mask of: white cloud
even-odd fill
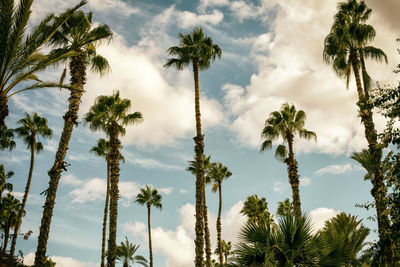
[[[277,17],[273,24],[274,37],[268,40],[268,35],[253,39],[253,47],[250,54],[259,71],[251,76],[249,85],[242,87],[230,84],[223,86],[226,93],[225,103],[234,119],[231,127],[233,131],[237,132],[239,141],[256,148],[261,144],[260,135],[265,120],[273,110],[279,110],[281,104],[287,101],[296,105],[297,109],[303,109],[307,115],[305,128],[315,131],[318,137],[318,142],[303,140],[296,140],[295,145],[296,150],[306,152],[315,151],[333,154],[339,154],[352,151],[358,151],[366,146],[363,127],[357,114],[357,96],[353,78],[349,91],[345,91],[345,82],[336,77],[331,67],[323,63],[322,59],[323,43],[325,37],[329,32],[333,17],[336,12],[336,1],[321,1],[295,0],[283,0],[272,3],[279,5]],[[390,80],[395,77],[392,71],[395,67],[398,57],[395,40],[400,34],[398,29],[394,30],[390,27],[385,27],[385,23],[378,22],[383,16],[378,12],[373,14],[371,21],[377,31],[375,45],[382,48],[392,60],[389,65],[368,62],[368,69],[372,77],[378,80]],[[375,120],[378,129],[382,129],[385,125],[384,120],[376,115]]]
[[[147,158],[143,158],[139,157],[132,153],[126,151],[124,154],[125,160],[130,163],[133,164],[149,169],[153,169],[157,168],[169,170],[184,170],[185,168],[181,166],[169,164],[164,163],[154,159]]]
[[[158,191],[163,194],[167,195],[171,194],[174,188],[171,186],[172,187],[160,188],[159,187]]]
[[[202,12],[206,12],[205,11],[208,7],[225,6],[229,4],[229,0],[200,0],[199,7],[198,5],[198,10]]]
[[[71,174],[65,174],[67,175],[63,175],[63,177],[61,179],[61,183],[70,185],[75,186],[82,184],[82,181],[78,179],[75,175]]]
[[[81,203],[94,201],[104,199],[106,192],[106,183],[105,179],[99,178],[93,178],[89,180],[78,186],[68,194],[72,198],[72,202]],[[124,199],[129,201],[138,194],[140,190],[140,186],[136,182],[126,181],[119,181],[119,193]]]
[[[154,237],[153,248],[155,252],[162,254],[166,257],[165,266],[168,267],[183,267],[192,266],[194,255],[194,226],[195,222],[194,211],[194,205],[188,203],[181,207],[179,211],[181,222],[176,228],[175,230],[170,230],[159,227],[152,229],[152,236]],[[232,241],[233,245],[235,243],[237,235],[246,218],[239,214],[244,202],[239,201],[223,214],[222,219],[222,227],[223,231],[222,236],[224,240]],[[133,223],[126,223],[124,226],[124,231],[129,233],[135,237],[139,236],[145,241],[147,241],[147,228],[143,222],[135,222]],[[214,225],[215,225],[216,217],[214,213],[209,213],[209,225],[213,250],[215,249],[216,231]]]
[[[182,194],[187,194],[188,192],[188,190],[184,189],[179,189],[179,193]]]
[[[277,192],[281,192],[283,191],[282,182],[276,181],[274,183],[273,191]]]
[[[319,230],[323,228],[326,221],[340,213],[340,212],[330,208],[326,208],[322,207],[312,210],[309,214],[310,218],[313,225],[313,232],[315,233]]]
[[[300,183],[300,186],[307,186],[311,183],[311,179],[307,177],[303,177],[299,179]]]
[[[325,167],[314,172],[316,175],[331,174],[342,174],[355,169],[351,163],[346,163],[348,164],[336,164]]]
[[[214,25],[218,24],[222,21],[224,16],[222,12],[215,10],[212,13],[208,14],[203,14],[199,15],[188,11],[178,12],[177,17],[180,22],[179,24],[181,28],[186,29],[192,28],[195,26]]]
[[[89,262],[85,262],[79,261],[73,258],[69,257],[54,256],[50,256],[51,259],[55,262],[57,267],[72,267],[70,266],[77,267],[97,267],[100,265],[97,263]],[[28,253],[24,258],[24,264],[27,265],[32,265],[34,264],[35,254],[33,253]]]

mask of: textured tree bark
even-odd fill
[[[21,208],[18,213],[17,220],[15,227],[10,250],[10,255],[14,255],[19,229],[21,225],[24,212],[29,193],[32,177],[34,165],[34,158],[35,152],[36,138],[35,133],[33,133],[32,138],[31,156],[30,167],[29,171],[28,178],[26,185]]]
[[[5,96],[0,95],[0,126],[4,125],[5,123],[5,119],[8,115],[8,98]],[[0,139],[1,137],[1,131],[0,133]]]
[[[208,214],[206,202],[205,183],[204,181],[203,186],[203,199],[204,215],[203,213],[204,219],[204,224],[205,244],[205,249],[206,259],[205,263],[206,267],[211,267],[211,250],[210,235],[208,223]]]
[[[217,227],[217,237],[219,253],[219,258],[220,264],[222,267],[223,263],[223,259],[222,242],[222,236],[221,238],[222,232],[221,220],[222,204],[222,187],[221,182],[218,182],[219,196],[219,206],[218,213],[216,229]]]
[[[195,108],[196,130],[196,137],[194,137],[195,144],[196,166],[197,164],[196,183],[196,193],[195,216],[196,220],[195,225],[195,267],[203,267],[204,265],[203,257],[204,253],[204,205],[203,201],[204,171],[203,161],[204,141],[203,143],[204,137],[201,131],[201,117],[200,110],[199,87],[199,66],[198,62],[194,59],[193,66],[194,77],[195,91]]]
[[[110,189],[110,161],[107,154],[107,178],[106,197],[104,211],[103,225],[102,236],[102,243],[101,262],[101,267],[104,267],[105,265],[105,248],[106,240],[107,224],[108,212]]]
[[[286,137],[288,141],[289,150],[289,154],[287,159],[284,160],[287,165],[289,181],[290,184],[292,189],[292,194],[294,211],[295,215],[297,218],[301,217],[301,206],[299,190],[299,182],[298,171],[297,162],[295,158],[294,157],[294,153],[293,146],[294,138],[292,134],[288,133]]]
[[[390,221],[388,216],[387,201],[386,197],[387,189],[384,184],[384,180],[381,161],[382,155],[382,148],[378,146],[377,138],[377,134],[373,120],[372,105],[369,101],[367,96],[365,95],[362,87],[356,51],[352,51],[350,55],[350,59],[355,77],[359,100],[357,103],[359,109],[361,120],[364,126],[365,136],[368,143],[368,147],[369,151],[372,156],[374,176],[374,180],[371,180],[373,187],[371,191],[371,194],[374,198],[376,204],[376,208],[378,225],[379,242],[386,261],[391,264],[394,264],[393,259],[393,245],[390,233]]]
[[[120,142],[118,138],[119,134],[117,124],[113,123],[111,128],[110,139],[110,145],[111,149],[110,154],[111,181],[110,200],[110,210],[109,233],[108,245],[107,266],[110,267],[115,267],[116,253],[116,235],[117,227],[118,205],[118,199],[119,191],[118,187],[119,177],[119,152]]]
[[[150,267],[153,267],[153,260],[152,249],[151,232],[151,216],[150,212],[151,208],[150,204],[147,205],[148,211],[148,230],[149,246],[149,255],[150,263]]]
[[[46,258],[46,252],[49,235],[52,216],[55,203],[56,195],[62,171],[67,169],[66,168],[65,158],[74,125],[77,125],[78,113],[84,86],[86,79],[86,73],[85,56],[81,54],[80,55],[73,57],[70,62],[71,85],[80,90],[72,90],[70,94],[68,111],[64,114],[64,127],[61,136],[57,152],[56,153],[54,164],[48,172],[50,178],[45,201],[38,240],[38,245],[35,257],[35,266],[43,266]]]

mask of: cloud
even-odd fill
[[[66,174],[65,176],[64,174],[61,180],[61,183],[70,185],[75,186],[81,185],[82,183],[82,181],[78,179],[75,175],[71,174]]]
[[[315,233],[319,230],[323,228],[326,221],[340,213],[340,212],[330,208],[326,208],[322,207],[312,210],[309,214],[310,218],[313,225],[313,232]]]
[[[174,188],[171,186],[172,187],[160,188],[159,187],[158,191],[163,194],[167,195],[171,194]]]
[[[171,230],[158,227],[152,229],[152,235],[154,239],[153,246],[155,253],[159,253],[164,255],[166,259],[165,264],[166,267],[181,267],[192,266],[194,255],[194,244],[193,240],[195,235],[194,230],[195,218],[194,205],[187,203],[179,208],[180,223],[175,230]],[[222,227],[223,231],[222,236],[224,240],[231,241],[234,245],[238,233],[246,218],[239,214],[244,202],[239,201],[223,214],[222,219]],[[125,223],[124,227],[124,231],[136,237],[139,236],[145,241],[147,241],[147,231],[145,223],[136,221],[132,223]],[[216,217],[214,213],[209,213],[209,225],[213,250],[215,248],[216,232],[215,227],[213,227]]]
[[[282,182],[276,181],[274,183],[273,191],[277,192],[281,192],[283,191]]]
[[[355,169],[351,163],[346,163],[348,164],[336,164],[325,167],[314,172],[314,174],[318,175],[331,174],[342,174],[351,171]]]
[[[57,267],[72,267],[70,266],[79,267],[96,267],[100,265],[97,263],[89,262],[85,262],[79,261],[73,258],[69,257],[54,256],[50,256],[51,259],[55,262]],[[33,253],[28,253],[24,258],[24,264],[27,265],[32,265],[34,264],[35,254]]]
[[[101,200],[105,198],[106,190],[106,180],[101,178],[93,178],[83,183],[78,186],[68,194],[72,198],[72,202],[77,203],[91,202],[92,201]],[[127,181],[119,182],[119,194],[124,198],[129,201],[134,197],[140,192],[140,186],[135,182]]]
[[[184,189],[179,189],[179,193],[182,194],[187,194],[188,192],[188,190]]]
[[[331,67],[323,63],[322,56],[324,38],[329,33],[333,17],[336,12],[336,1],[321,1],[317,3],[306,0],[283,0],[270,3],[279,5],[276,19],[273,23],[271,31],[273,35],[269,36],[264,33],[252,39],[253,45],[250,55],[258,70],[251,76],[249,85],[243,86],[232,84],[225,84],[223,88],[226,95],[224,100],[232,119],[231,130],[237,133],[239,141],[252,147],[257,147],[261,144],[260,135],[265,120],[272,111],[279,110],[283,102],[294,103],[298,110],[302,109],[307,113],[305,128],[316,132],[318,139],[317,143],[307,140],[295,139],[295,147],[297,151],[308,152],[315,151],[336,155],[348,152],[361,150],[367,144],[364,135],[364,129],[361,124],[356,105],[357,97],[353,78],[349,91],[345,90],[345,82],[336,77]],[[381,63],[367,62],[369,73],[374,79],[382,81],[393,80],[395,76],[392,71],[395,67],[398,57],[395,40],[400,34],[399,29],[395,30],[378,21],[383,17],[381,13],[377,12],[372,15],[370,22],[376,27],[377,35],[374,44],[384,50],[392,61],[387,65]],[[378,130],[384,128],[385,122],[383,118],[375,115],[375,120]]]
[[[179,12],[177,15],[179,21],[180,21],[179,25],[184,29],[187,29],[195,27],[193,26],[210,25],[214,25],[218,24],[223,20],[224,16],[222,12],[215,10],[212,13],[208,14],[199,15],[188,11]]]
[[[160,168],[158,169],[175,170],[184,170],[185,168],[181,166],[169,164],[164,163],[154,159],[147,158],[143,158],[139,157],[132,153],[128,152],[124,152],[124,156],[127,162],[149,169],[155,169]]]
[[[300,186],[307,186],[311,183],[311,179],[306,177],[301,178],[299,179],[300,183]]]

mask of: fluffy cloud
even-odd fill
[[[260,134],[264,121],[272,111],[279,110],[281,104],[287,101],[296,105],[297,109],[303,109],[307,114],[306,128],[315,131],[318,136],[318,143],[314,144],[312,141],[296,140],[296,148],[301,151],[316,151],[335,154],[358,150],[366,146],[363,127],[357,115],[357,97],[353,79],[351,83],[350,90],[346,92],[344,82],[336,77],[331,67],[322,62],[323,41],[330,29],[333,16],[336,11],[336,1],[307,1],[281,0],[274,3],[279,5],[277,17],[273,25],[274,37],[263,34],[255,38],[251,54],[258,67],[258,72],[251,76],[250,84],[244,87],[227,83],[223,88],[226,92],[225,103],[230,109],[231,115],[234,119],[231,129],[238,133],[239,140],[246,144],[256,147],[260,145]],[[374,45],[382,48],[388,55],[390,59],[398,58],[395,39],[400,33],[379,21],[383,14],[377,12],[372,15],[371,22],[377,30],[377,36]],[[368,69],[372,77],[378,80],[389,80],[393,79],[392,71],[399,60],[395,60],[388,65],[368,62]],[[377,128],[382,128],[385,124],[383,119],[376,117]]]
[[[299,179],[300,183],[300,186],[307,186],[311,183],[311,179],[306,177],[303,177]]]
[[[355,167],[350,163],[346,163],[348,164],[336,164],[325,167],[314,172],[316,175],[333,174],[342,174],[355,169],[359,169],[359,167]]]
[[[170,230],[159,227],[152,229],[152,235],[157,242],[153,242],[153,248],[156,253],[163,254],[166,258],[165,266],[170,267],[184,267],[193,265],[194,251],[194,231],[195,217],[194,206],[189,203],[181,207],[179,211],[181,222],[176,228],[175,230]],[[235,243],[237,235],[245,219],[240,213],[243,203],[240,201],[234,205],[227,211],[222,216],[223,239],[231,241]],[[124,226],[124,230],[134,236],[140,236],[143,240],[147,239],[146,225],[142,222],[136,222],[132,223],[126,223]],[[210,230],[212,246],[215,248],[216,232],[215,227],[212,226],[216,219],[215,214],[209,213]]]
[[[82,184],[82,181],[78,179],[75,175],[71,174],[67,174],[63,175],[63,176],[61,180],[61,183],[70,185],[74,186],[78,186],[78,185]]]
[[[177,14],[178,20],[180,20],[180,25],[183,29],[187,29],[191,28],[195,26],[204,25],[211,24],[209,25],[214,25],[218,24],[222,21],[224,16],[222,12],[215,10],[212,13],[208,14],[203,14],[199,15],[192,12],[187,11],[179,12],[179,14]]]
[[[96,267],[100,265],[92,262],[85,262],[79,261],[70,257],[50,256],[51,259],[55,262],[57,267],[72,267],[70,266],[79,267]],[[27,265],[32,265],[34,264],[35,254],[33,253],[28,253],[24,258],[24,264]]]
[[[313,232],[315,233],[319,230],[323,228],[326,221],[340,213],[340,212],[330,208],[326,208],[322,207],[312,210],[309,214],[310,218],[313,225]]]
[[[125,160],[130,163],[133,164],[140,166],[144,168],[151,169],[158,168],[168,170],[184,170],[185,168],[181,166],[173,165],[164,163],[154,159],[146,158],[139,157],[134,154],[127,151],[124,154]]]

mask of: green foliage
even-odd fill
[[[149,207],[153,206],[161,210],[162,210],[162,196],[159,194],[157,189],[152,189],[151,186],[146,185],[145,188],[141,188],[139,193],[136,198],[135,202],[141,205],[145,205]]]
[[[211,180],[210,182],[213,182],[212,189],[213,192],[217,192],[219,184],[221,184],[223,181],[224,180],[229,178],[232,174],[228,169],[228,168],[221,163],[212,163],[210,167],[210,169],[207,174]]]
[[[15,148],[16,144],[14,140],[14,132],[12,129],[8,129],[6,125],[4,124],[2,125],[0,125],[0,150],[4,150],[9,149],[7,150],[11,151]]]
[[[6,172],[3,164],[0,164],[0,204],[2,200],[1,198],[2,194],[5,190],[6,190],[10,192],[13,190],[13,186],[11,183],[7,183],[7,180],[11,178],[14,174],[14,173],[15,172],[11,171]]]
[[[266,198],[262,197],[261,200],[256,193],[253,195],[249,196],[244,203],[242,210],[240,212],[248,217],[248,222],[255,223],[255,224],[264,225],[264,224],[269,225],[269,226],[273,224],[273,217],[268,210],[268,208]]]
[[[103,138],[100,138],[97,143],[97,146],[93,146],[90,151],[90,152],[95,154],[96,156],[101,157],[105,159],[107,159],[107,157],[111,150],[110,142]],[[122,147],[124,146],[120,145],[119,150],[119,157],[120,161],[125,162],[125,158],[123,156],[120,152],[120,149],[124,148]]]
[[[280,202],[278,202],[277,215],[282,217],[287,216],[289,216],[294,213],[293,203],[291,202],[290,202],[289,198],[286,198],[284,201]]]
[[[143,256],[139,255],[134,255],[138,249],[140,245],[136,245],[129,242],[129,241],[126,236],[125,238],[125,242],[121,242],[119,246],[117,246],[117,252],[116,250],[117,260],[118,260],[122,263],[124,267],[129,267],[131,262],[133,264],[137,263],[142,265],[143,266],[147,267],[147,261]]]

